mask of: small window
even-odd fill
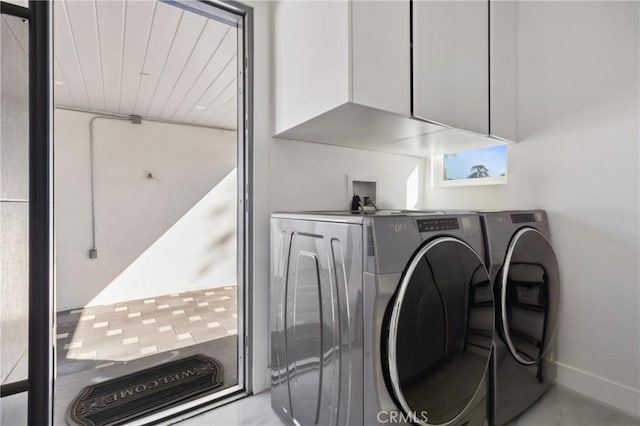
[[[432,178],[433,186],[463,186],[484,185],[503,184],[507,183],[507,145],[494,146],[432,156]]]

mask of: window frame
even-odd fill
[[[505,176],[494,176],[483,178],[470,178],[462,179],[444,180],[444,164],[445,154],[436,154],[431,157],[431,183],[433,188],[462,187],[485,186],[500,185],[504,185],[508,183],[508,154],[509,150],[508,145],[503,145],[506,147],[507,153],[505,164]],[[493,146],[485,146],[487,147],[474,148],[469,150],[488,148]],[[459,152],[466,152],[464,151],[456,151]]]

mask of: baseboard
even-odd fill
[[[598,376],[560,362],[547,359],[547,376],[551,382],[558,385],[569,389],[622,411],[632,416],[640,418],[640,391]]]

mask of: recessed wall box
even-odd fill
[[[349,175],[347,175],[347,189],[348,205],[351,206],[352,197],[357,194],[364,203],[365,197],[372,201],[374,205],[380,208],[379,204],[380,200],[378,186],[378,178],[369,176],[368,177]]]

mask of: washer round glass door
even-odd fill
[[[559,297],[559,268],[554,252],[548,240],[535,228],[522,228],[513,237],[508,249],[500,279],[500,298],[501,334],[513,357],[521,364],[530,365],[537,363],[548,349],[556,327]]]
[[[432,425],[448,424],[460,417],[472,404],[484,396],[484,379],[490,355],[494,323],[494,310],[493,293],[488,274],[478,254],[466,243],[452,237],[441,237],[428,242],[417,251],[408,265],[387,313],[388,335],[383,349],[386,353],[386,377],[389,389],[398,405],[414,423]]]

